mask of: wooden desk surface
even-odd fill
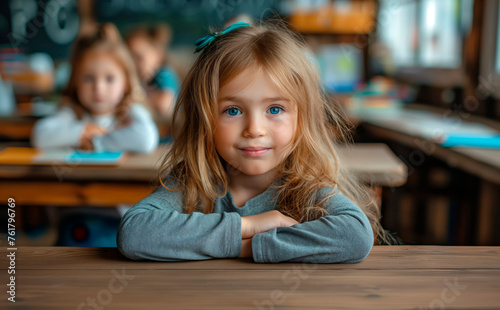
[[[35,123],[40,117],[34,116],[25,116],[17,115],[15,116],[6,117],[4,116],[0,117],[0,137],[4,139],[11,140],[24,141],[28,141],[30,137],[32,129]]]
[[[455,150],[454,151],[465,155],[480,162],[484,163],[493,167],[500,169],[500,150],[494,149],[489,149],[467,148],[462,148],[456,147],[452,149]]]
[[[31,180],[36,179],[70,181],[143,181],[147,182],[156,177],[163,157],[166,151],[166,147],[160,147],[150,154],[130,154],[124,162],[117,166],[81,165],[75,164],[19,165],[10,165],[0,164],[0,177],[14,179],[27,179]]]
[[[1,309],[98,309],[92,302],[103,309],[254,309],[459,309],[500,309],[500,247],[380,246],[376,246],[365,260],[356,264],[303,264],[299,263],[257,264],[250,259],[225,259],[183,262],[164,262],[132,261],[125,258],[114,248],[28,247],[18,247],[16,253],[16,304],[9,303],[4,292],[0,305]],[[9,261],[4,248],[0,261],[3,285],[7,284],[7,268]]]
[[[407,167],[391,150],[386,144],[380,143],[358,143],[351,147],[339,149],[339,155],[344,164],[352,171],[358,175],[365,182],[377,186],[400,186],[406,183],[407,177]]]

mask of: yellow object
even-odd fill
[[[304,33],[328,33],[351,34],[368,34],[374,31],[377,6],[375,1],[371,0],[369,1],[351,2],[349,11],[339,11],[330,5],[326,5],[314,11],[300,10],[292,13],[290,17],[290,22],[297,31]]]
[[[39,154],[39,150],[34,148],[26,147],[7,147],[0,151],[0,164],[9,164],[16,165],[31,164],[34,158]]]

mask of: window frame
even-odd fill
[[[495,86],[491,94],[496,100],[500,99],[500,72],[496,72],[496,61],[498,38],[500,34],[499,29],[499,10],[500,8],[499,1],[486,1],[485,3],[483,15],[484,16],[482,34],[481,39],[480,64],[478,80],[478,85],[482,87],[483,90],[491,89],[491,85]]]

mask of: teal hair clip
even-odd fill
[[[203,37],[198,39],[195,41],[196,49],[194,53],[196,53],[200,51],[213,42],[216,38],[225,34],[233,30],[238,28],[250,26],[248,23],[242,22],[232,24],[225,29],[219,32],[214,32],[207,35]]]

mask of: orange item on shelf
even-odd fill
[[[365,1],[361,2],[351,2],[349,11],[337,10],[331,5],[324,6],[318,10],[310,11],[297,11],[291,14],[290,21],[294,28],[298,31],[304,33],[328,33],[351,34],[367,34],[373,31],[375,24],[377,6],[375,1]]]

